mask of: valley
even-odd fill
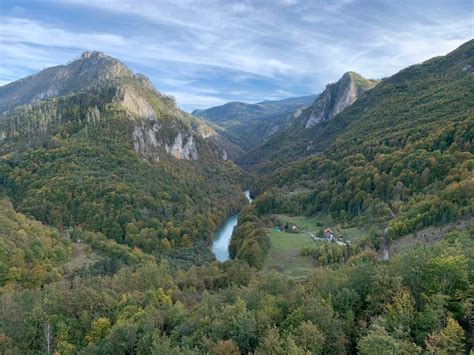
[[[145,75],[136,73],[119,60],[100,52],[86,52],[67,64],[52,67],[0,87],[0,293],[1,299],[0,352],[7,354],[377,354],[461,354],[472,349],[472,306],[474,247],[474,40],[470,40],[451,52],[407,68],[381,80],[367,79],[350,70],[318,94],[249,103],[233,102],[189,114],[179,108],[174,98],[159,91]]]

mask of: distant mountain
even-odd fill
[[[177,108],[173,99],[156,91],[146,77],[134,73],[118,60],[98,52],[86,52],[78,59],[67,65],[46,69],[37,74],[4,86],[0,88],[0,107],[3,112],[0,116],[0,185],[10,196],[17,210],[32,216],[44,223],[60,228],[78,226],[82,229],[103,233],[108,237],[151,252],[166,249],[208,241],[219,222],[244,201],[241,191],[239,170],[233,163],[225,161],[228,153],[222,147],[230,145],[207,124]]]
[[[271,137],[264,143],[239,159],[239,162],[245,165],[266,166],[268,162],[274,160],[283,163],[287,160],[303,157],[312,152],[311,146],[312,138],[321,124],[328,121],[363,96],[366,91],[377,85],[378,81],[363,78],[361,75],[353,72],[347,72],[335,83],[328,84],[323,92],[314,101],[311,105],[295,115],[295,119],[291,123]]]
[[[308,95],[310,96],[297,97],[274,101],[263,101],[255,104],[251,104],[240,102],[231,102],[218,107],[214,107],[204,110],[196,110],[192,112],[192,115],[201,117],[214,124],[217,130],[230,141],[239,146],[243,151],[247,151],[261,144],[273,134],[279,130],[287,126],[290,121],[296,116],[301,109],[310,105],[314,100],[317,95]]]

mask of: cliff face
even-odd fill
[[[342,111],[362,96],[365,91],[374,87],[378,82],[374,80],[369,80],[354,72],[346,72],[338,82],[327,85],[323,93],[317,98],[313,104],[305,110],[303,112],[299,119],[304,128],[309,128],[313,127],[319,123],[330,119]]]
[[[132,135],[134,151],[141,156],[152,159],[156,161],[160,161],[159,152],[161,147],[165,152],[180,160],[198,160],[198,154],[196,144],[192,133],[185,131],[178,131],[175,137],[171,139],[172,143],[168,144],[164,139],[158,138],[161,125],[155,121],[147,121],[135,127]],[[222,154],[226,154],[224,149]]]
[[[176,136],[172,145],[171,146],[165,145],[165,150],[176,158],[178,159],[193,160],[198,160],[198,155],[195,143],[192,134],[184,138],[182,132],[178,132],[177,136]]]

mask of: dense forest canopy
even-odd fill
[[[57,353],[85,353],[92,354],[115,353],[168,353],[215,353],[303,354],[309,352],[319,354],[337,354],[357,351],[363,354],[386,352],[427,353],[463,353],[467,339],[463,327],[469,327],[472,316],[472,271],[474,256],[474,230],[448,233],[438,244],[432,246],[420,244],[386,262],[379,261],[374,253],[364,252],[335,267],[319,267],[303,282],[297,282],[277,272],[259,274],[245,262],[235,260],[192,267],[186,270],[176,269],[163,259],[160,263],[132,249],[123,249],[113,242],[102,245],[98,236],[84,236],[96,261],[86,268],[74,268],[75,257],[71,257],[70,235],[40,225],[15,212],[8,202],[2,201],[2,215],[9,216],[9,225],[1,231],[8,236],[1,249],[2,260],[9,271],[2,289],[2,334],[0,345],[4,353],[45,352],[49,345]],[[31,253],[26,254],[20,238],[30,239]],[[66,264],[65,273],[56,268]]]

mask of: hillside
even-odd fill
[[[474,41],[470,41],[443,57],[438,57],[408,68],[383,81],[334,118],[314,126],[307,153],[316,155],[288,164],[280,162],[290,159],[297,150],[279,150],[280,156],[274,155],[268,165],[272,170],[258,179],[252,191],[261,195],[260,202],[263,210],[269,211],[311,214],[327,212],[340,221],[370,225],[388,223],[388,231],[391,238],[397,238],[427,226],[448,223],[460,217],[473,214],[474,186],[472,176],[474,161],[474,93],[473,89]]]
[[[217,131],[229,140],[241,148],[243,152],[249,151],[262,143],[277,131],[284,128],[296,117],[300,114],[301,109],[311,105],[316,96],[311,94],[310,96],[297,97],[274,101],[263,101],[255,104],[251,104],[240,102],[230,102],[218,107],[214,107],[204,110],[195,110],[191,114],[200,117],[213,124]]]
[[[67,261],[71,253],[71,241],[55,229],[44,226],[38,222],[30,219],[14,210],[11,202],[4,197],[0,197],[0,240],[0,258],[2,262],[0,266],[0,288],[7,284],[19,284],[26,288],[38,287],[46,283],[57,281],[61,278],[62,274],[61,266]]]
[[[224,161],[226,153],[214,143],[221,138],[206,124],[178,109],[172,99],[157,92],[144,76],[134,74],[120,62],[102,53],[86,53],[79,59],[65,66],[46,70],[36,75],[8,85],[0,90],[2,102],[6,102],[13,88],[17,89],[17,95],[25,90],[26,94],[17,98],[17,102],[25,103],[39,96],[33,92],[39,83],[36,78],[45,76],[49,78],[43,85],[58,89],[45,100],[36,100],[30,104],[14,107],[0,116],[0,184],[13,201],[16,209],[40,221],[59,228],[75,227],[85,230],[100,232],[117,242],[139,247],[148,252],[165,252],[171,249],[209,243],[212,233],[226,216],[245,201],[240,185],[242,175],[233,163]]]
[[[238,162],[242,165],[253,170],[265,171],[271,169],[270,166],[275,165],[280,165],[292,160],[301,158],[314,153],[314,138],[318,133],[322,125],[331,119],[364,95],[365,92],[377,85],[378,81],[366,79],[354,72],[347,72],[335,83],[328,84],[323,92],[315,100],[311,105],[297,114],[291,122],[283,129],[277,132],[265,142],[239,159]]]

